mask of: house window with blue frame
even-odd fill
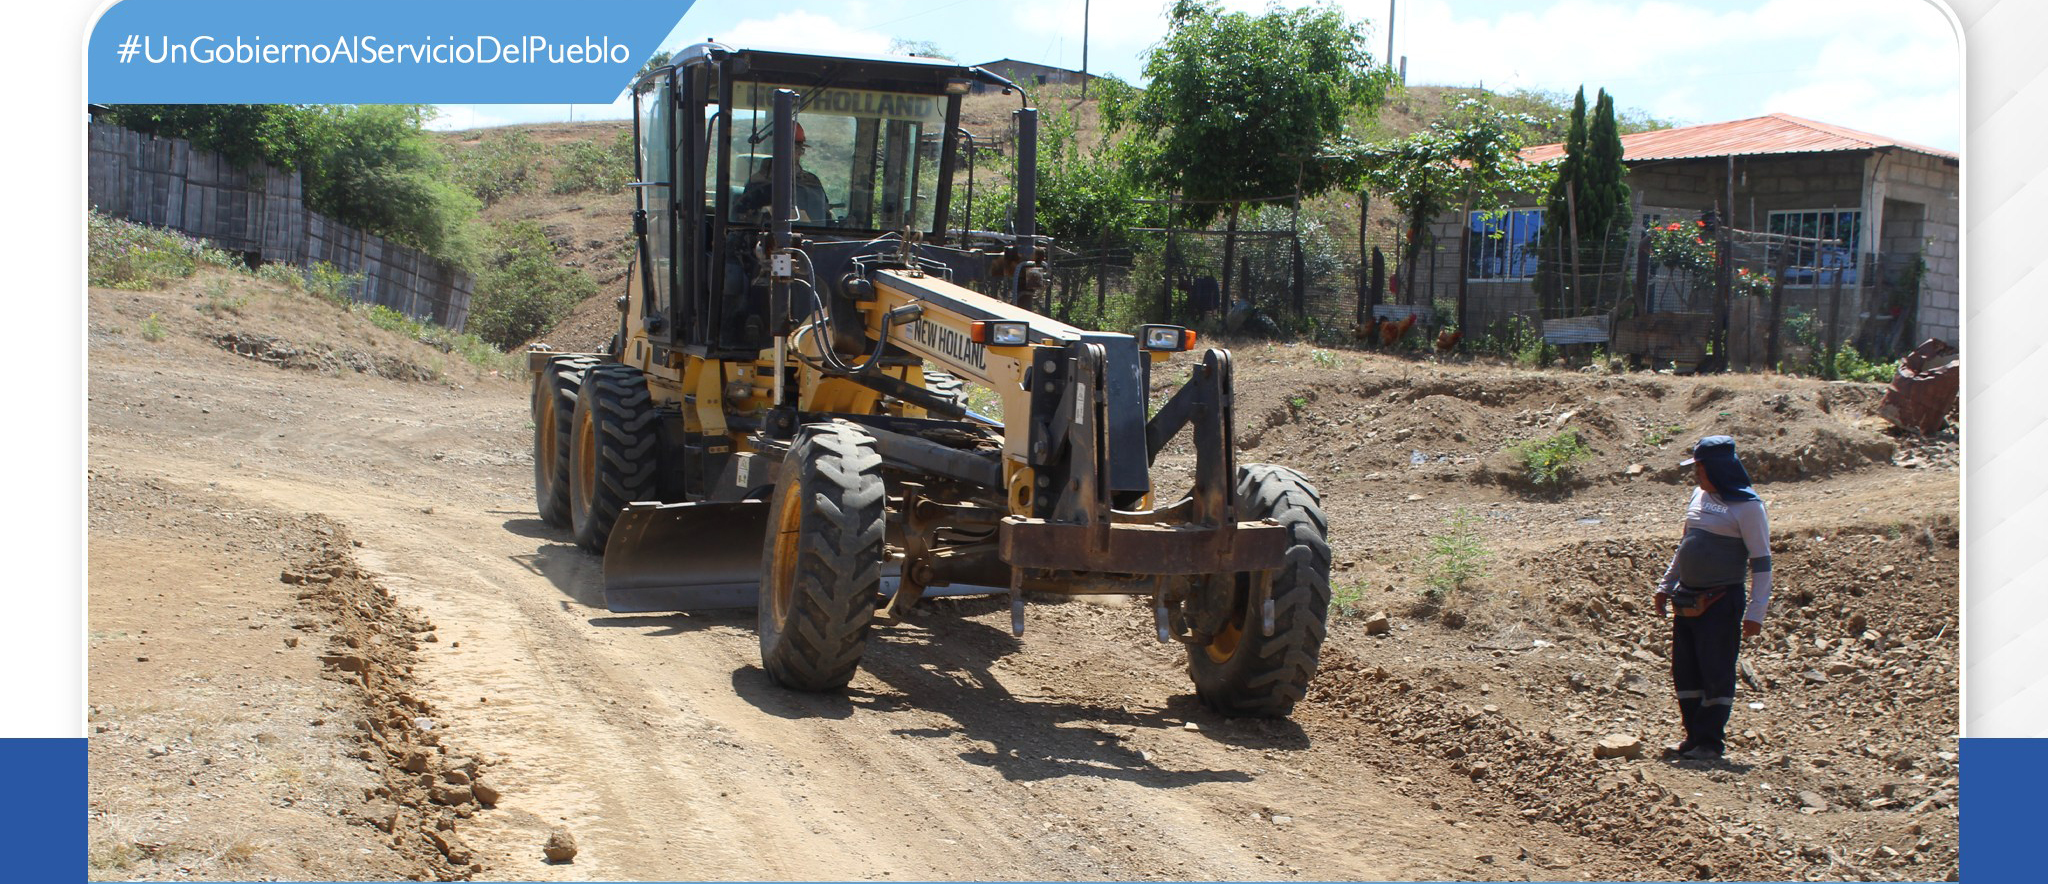
[[[1477,211],[1470,213],[1471,247],[1467,255],[1468,278],[1475,281],[1523,279],[1533,278],[1537,273],[1538,257],[1535,244],[1542,226],[1543,209],[1512,209],[1494,212]]]
[[[1861,230],[1861,211],[1854,209],[1772,211],[1768,217],[1768,232],[1795,238],[1773,249],[1772,261],[1778,260],[1777,248],[1790,250],[1785,279],[1788,286],[1832,285],[1839,279],[1843,285],[1857,285]]]

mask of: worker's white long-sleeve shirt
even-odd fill
[[[1660,584],[1666,592],[1682,584],[1700,588],[1740,583],[1744,569],[1752,575],[1752,587],[1743,619],[1762,623],[1772,589],[1768,517],[1761,499],[1728,503],[1717,495],[1695,488],[1685,515],[1685,536]]]

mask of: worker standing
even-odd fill
[[[1669,751],[1689,760],[1715,760],[1725,754],[1725,732],[1734,701],[1738,651],[1743,638],[1759,635],[1772,588],[1768,519],[1764,503],[1752,490],[1750,477],[1737,457],[1733,437],[1717,435],[1701,438],[1680,466],[1692,466],[1696,485],[1687,506],[1681,543],[1654,596],[1659,617],[1672,611],[1672,677],[1686,737]],[[1744,574],[1751,576],[1745,604]]]

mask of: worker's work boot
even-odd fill
[[[1700,726],[1696,732],[1696,749],[1710,750],[1714,758],[1719,758],[1725,751],[1725,730],[1732,711],[1732,705],[1725,704],[1703,705],[1696,716]]]
[[[1699,745],[1701,702],[1699,698],[1680,698],[1678,702],[1685,735],[1685,739],[1668,749],[1668,754],[1675,756],[1682,756]]]

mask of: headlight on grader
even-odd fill
[[[993,346],[1022,346],[1028,343],[1029,322],[1019,321],[976,321],[971,324],[970,337],[974,342]]]
[[[1190,350],[1195,346],[1196,334],[1193,330],[1171,325],[1147,325],[1142,327],[1140,336],[1143,348],[1149,350],[1175,352]]]

